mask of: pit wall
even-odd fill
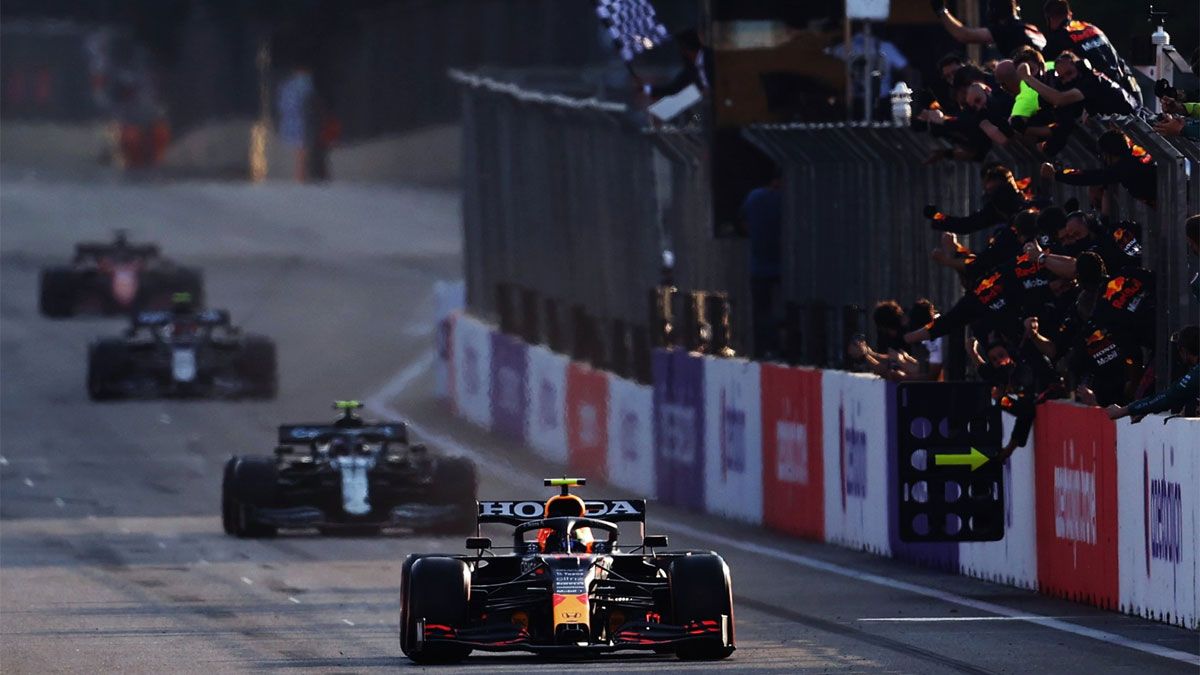
[[[1197,557],[1200,544],[1200,420],[1150,417],[1138,424],[1111,422],[1101,410],[1053,401],[1040,407],[1032,438],[1005,466],[1006,537],[1000,542],[956,544],[912,544],[901,542],[896,531],[896,451],[894,385],[874,376],[700,356],[676,350],[658,350],[653,355],[653,385],[640,384],[573,361],[542,346],[530,346],[466,314],[453,313],[443,322],[440,369],[447,373],[448,398],[457,416],[530,447],[540,456],[572,471],[670,504],[776,530],[781,533],[857,549],[1196,629],[1200,612]]]

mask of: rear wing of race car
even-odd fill
[[[527,500],[525,501],[477,501],[478,509],[477,520],[479,524],[490,523],[499,523],[515,525],[530,521],[543,519],[545,515],[545,503],[537,501]],[[585,500],[587,511],[587,517],[616,522],[636,522],[644,524],[646,517],[646,502],[643,498],[630,500]]]
[[[169,324],[177,317],[170,311],[142,311],[134,314],[133,319],[135,327],[151,327]],[[208,309],[197,312],[189,318],[200,325],[221,326],[229,325],[231,320],[228,310],[220,309]]]
[[[366,425],[358,427],[347,427],[328,424],[282,425],[278,427],[278,444],[289,445],[316,442],[338,436],[350,438],[364,442],[407,442],[407,427],[400,423]]]
[[[82,260],[90,258],[104,258],[119,253],[125,256],[136,258],[148,258],[160,256],[160,247],[156,244],[127,244],[120,246],[113,243],[89,242],[81,242],[75,246],[75,255],[77,260]]]

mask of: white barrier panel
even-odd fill
[[[825,509],[825,535],[827,541],[890,556],[888,521],[888,456],[889,446],[887,417],[888,401],[886,382],[876,376],[826,370],[822,376],[823,458]]]
[[[434,308],[434,339],[435,357],[433,369],[434,383],[434,395],[440,398],[446,398],[451,395],[449,382],[451,366],[451,333],[453,326],[453,315],[465,307],[465,283],[460,281],[436,281],[433,286]]]
[[[567,431],[565,411],[566,407],[566,385],[568,357],[554,352],[542,345],[529,347],[528,354],[528,400],[526,428],[529,442],[540,455],[549,460],[565,464],[568,459]]]
[[[653,390],[650,385],[644,385],[609,374],[608,379],[609,400],[608,405],[608,427],[607,442],[608,480],[612,484],[649,499],[655,497],[655,466],[653,416]]]
[[[490,381],[491,377],[491,331],[487,325],[464,313],[458,313],[455,318],[452,332],[453,386],[453,398],[458,415],[485,429],[491,427]]]
[[[710,513],[756,524],[762,523],[763,486],[762,473],[762,430],[760,365],[756,363],[740,359],[704,358],[705,443],[705,510]]]
[[[1037,584],[1035,477],[1034,467],[1035,457],[1034,436],[1032,432],[1025,447],[1016,450],[1004,467],[1005,531],[1003,540],[996,542],[960,543],[959,548],[959,564],[962,573],[998,583],[1036,590]],[[1015,420],[1011,415],[1003,414],[1003,437],[1006,441],[1010,436]]]
[[[1198,574],[1200,541],[1200,459],[1200,419],[1175,419],[1164,425],[1161,416],[1153,415],[1135,425],[1124,419],[1117,424],[1118,477],[1119,596],[1123,611],[1192,628],[1200,624],[1200,603]]]

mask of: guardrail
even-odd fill
[[[1200,461],[1194,453],[1200,418],[1170,420],[1154,414],[1138,424],[1110,421],[1101,409],[1054,401],[1040,407],[1031,440],[1004,467],[1005,536],[1001,541],[974,543],[908,543],[899,539],[895,385],[874,376],[695,355],[681,350],[655,350],[652,382],[638,383],[504,333],[468,314],[454,313],[448,318],[449,348],[444,350],[451,404],[460,417],[530,448],[544,459],[659,501],[769,528],[786,534],[835,544],[1192,628],[1200,627],[1200,529]],[[1005,435],[1011,433],[1011,418],[1005,417]]]

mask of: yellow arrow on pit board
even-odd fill
[[[939,454],[935,455],[935,465],[941,466],[954,465],[961,465],[970,466],[970,470],[973,471],[989,461],[988,457],[972,446],[970,452],[965,454]]]

